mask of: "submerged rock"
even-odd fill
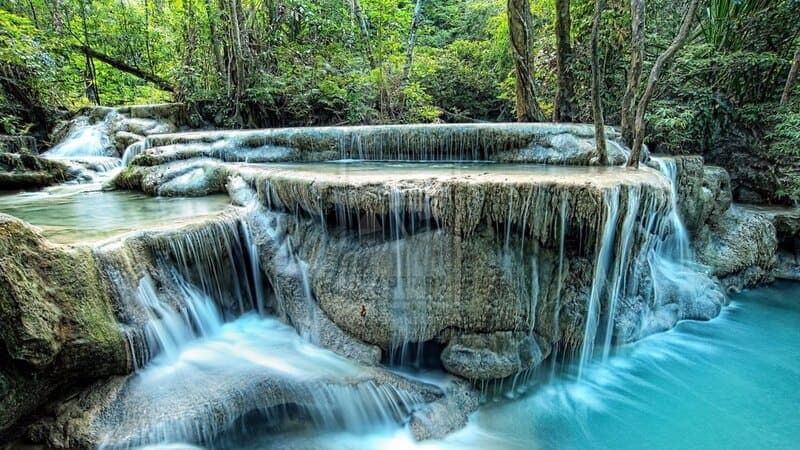
[[[505,331],[488,334],[463,334],[452,339],[442,353],[441,359],[445,369],[452,373],[470,380],[487,380],[504,378],[530,369],[539,364],[548,355],[540,347],[535,336],[520,332]]]

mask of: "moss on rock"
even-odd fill
[[[5,359],[0,375],[5,393],[0,399],[0,430],[4,430],[21,417],[32,412],[54,390],[86,377],[97,377],[126,372],[129,366],[126,340],[114,317],[105,288],[99,276],[91,250],[87,248],[57,246],[44,240],[40,234],[23,222],[10,216],[0,215],[0,359]]]

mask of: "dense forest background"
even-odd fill
[[[535,81],[537,112],[548,120],[592,122],[592,55],[597,55],[599,87],[606,124],[620,125],[623,100],[631,77],[631,56],[637,46],[631,16],[638,4],[645,8],[641,90],[657,57],[669,47],[684,20],[689,0],[571,0],[101,0],[0,0],[0,133],[45,135],[61,111],[95,104],[112,105],[165,101],[185,101],[202,120],[217,127],[245,127],[429,122],[511,121],[518,117],[514,45],[507,12],[520,5],[530,9],[529,26],[524,29],[532,45],[532,61],[526,62]],[[800,58],[800,0],[700,0],[686,43],[665,66],[645,114],[646,142],[654,152],[698,153],[732,171],[739,201],[788,203],[800,201],[800,95],[791,79]],[[592,26],[596,8],[601,2],[596,53],[592,52]]]

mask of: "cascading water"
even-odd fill
[[[115,114],[108,114],[103,120],[95,124],[79,123],[75,124],[72,130],[63,141],[44,154],[49,157],[62,158],[105,157],[115,156],[112,142],[109,138],[107,130],[111,121],[115,118]]]
[[[188,231],[180,238],[159,238],[154,244],[159,283],[146,274],[139,282],[135,295],[138,304],[145,312],[143,354],[137,358],[146,364],[125,384],[98,424],[102,448],[132,448],[147,444],[190,442],[225,448],[231,443],[215,441],[222,432],[235,424],[258,418],[274,428],[303,416],[318,429],[370,430],[383,426],[394,426],[436,393],[428,388],[418,389],[409,382],[390,374],[360,366],[329,351],[320,349],[299,336],[293,329],[271,317],[260,316],[267,308],[263,286],[258,287],[261,270],[251,232],[246,223],[227,219],[212,225]],[[226,321],[224,312],[231,303],[244,308]],[[229,294],[229,300],[222,301],[214,294]]]
[[[615,338],[623,342],[672,327],[677,320],[694,318],[696,309],[710,309],[718,311],[725,299],[715,282],[706,275],[701,267],[692,261],[688,233],[682,221],[678,207],[677,172],[675,161],[668,158],[652,158],[662,173],[670,182],[670,204],[666,214],[657,213],[649,202],[642,203],[641,192],[631,187],[625,192],[626,204],[623,217],[620,222],[620,192],[618,188],[607,191],[604,201],[607,210],[598,242],[592,289],[587,304],[584,333],[578,364],[578,378],[580,381],[587,366],[592,363],[596,344],[602,344],[602,362],[607,361],[614,346]],[[637,293],[650,300],[632,330],[627,330],[627,336],[618,336],[618,304],[630,293]],[[606,321],[603,333],[597,333],[603,311],[605,311]],[[637,254],[631,254],[636,239],[642,240]],[[716,314],[701,313],[696,315],[702,317]],[[636,223],[639,213],[643,216],[640,223]],[[643,232],[635,231],[640,227]]]
[[[141,141],[130,144],[125,150],[123,154],[121,164],[126,167],[130,165],[131,161],[142,152],[145,148],[145,143]]]
[[[112,172],[122,165],[108,131],[111,123],[117,116],[114,112],[106,114],[104,119],[91,125],[85,120],[74,123],[70,132],[59,144],[43,154],[44,157],[61,161],[83,172],[83,178],[94,179],[100,174]],[[108,178],[111,174],[107,174],[100,177],[102,179]]]
[[[145,313],[142,328],[129,334],[136,374],[126,382],[100,422],[104,444],[111,448],[186,441],[224,448],[238,445],[228,440],[235,425],[266,424],[278,430],[296,419],[324,430],[366,430],[405,422],[438,396],[379,368],[366,368],[315,346],[363,350],[368,364],[388,363],[402,369],[422,366],[426,355],[487,392],[495,387],[508,397],[531,386],[537,367],[549,355],[553,362],[545,370],[553,377],[565,349],[576,351],[577,379],[584,383],[595,373],[596,361],[612,361],[614,347],[691,317],[695,303],[713,283],[692,265],[688,237],[678,214],[675,162],[656,160],[672,186],[667,193],[665,178],[650,169],[578,168],[488,164],[437,163],[424,167],[412,163],[224,164],[235,175],[227,187],[237,204],[248,205],[235,214],[170,235],[144,240],[152,259],[131,288],[134,307]],[[517,127],[451,127],[408,134],[405,128],[274,131],[265,136],[242,133],[200,143],[210,135],[156,136],[129,146],[122,160],[127,165],[143,150],[159,143],[167,158],[197,148],[225,161],[269,150],[269,157],[298,151],[290,145],[304,140],[304,133],[318,133],[327,139],[321,147],[345,157],[404,159],[488,159],[511,149],[534,148],[529,131]],[[192,183],[193,171],[173,179],[178,183]],[[570,137],[560,130],[546,144]],[[444,346],[456,355],[445,363]],[[224,153],[234,140],[237,150]],[[712,294],[707,304],[719,306]]]
[[[148,315],[148,319],[145,325],[146,350],[149,355],[159,354],[171,361],[177,359],[182,348],[195,339],[210,336],[218,332],[223,322],[222,318],[212,300],[182,279],[180,275],[174,272],[173,276],[180,291],[180,297],[185,301],[175,309],[160,298],[152,278],[146,275],[140,282],[137,292],[137,298]]]

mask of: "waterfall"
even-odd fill
[[[138,142],[135,142],[126,147],[122,157],[122,165],[127,167],[135,157],[145,150],[145,144],[142,140]]]
[[[619,211],[619,200],[620,192],[618,186],[604,192],[604,202],[606,206],[606,215],[597,246],[597,254],[592,286],[585,315],[585,325],[580,356],[578,376],[580,380],[585,365],[588,364],[593,354],[600,313],[600,301],[609,275],[608,268],[612,261],[612,254],[617,231],[617,223]],[[612,280],[613,284],[617,280]]]
[[[114,146],[108,135],[108,128],[111,122],[116,116],[116,114],[111,113],[106,115],[103,120],[95,124],[90,125],[86,123],[76,123],[65,139],[60,143],[44,154],[48,157],[70,159],[74,159],[84,157],[104,157],[115,156]]]
[[[663,242],[663,252],[677,261],[688,261],[692,259],[689,236],[680,214],[678,203],[678,171],[675,159],[671,158],[667,158],[651,157],[652,161],[658,166],[660,172],[667,177],[670,181],[671,188],[670,193],[670,201],[671,207],[668,216],[668,222],[670,226],[671,235]]]
[[[137,299],[145,309],[148,319],[145,325],[145,336],[148,355],[161,355],[168,360],[173,361],[179,356],[180,352],[188,343],[199,338],[210,336],[218,332],[223,322],[222,317],[213,300],[185,281],[176,273],[172,273],[180,292],[182,303],[175,308],[160,298],[152,278],[146,275],[140,282],[137,292]]]
[[[662,173],[670,182],[669,207],[666,213],[656,211],[654,202],[642,198],[641,191],[631,187],[625,191],[624,217],[620,218],[620,192],[618,187],[607,190],[604,196],[606,212],[596,246],[597,250],[591,292],[587,301],[583,339],[578,362],[578,380],[582,378],[585,369],[592,361],[597,343],[602,344],[602,361],[608,361],[615,342],[619,302],[629,295],[638,294],[644,302],[644,310],[632,335],[623,337],[623,342],[672,327],[677,320],[709,316],[696,311],[706,309],[718,309],[725,300],[716,283],[707,276],[703,268],[692,260],[689,236],[680,215],[678,203],[677,166],[672,158],[653,158]],[[601,333],[598,327],[604,312],[606,321]]]
[[[220,221],[215,221],[194,229],[183,232],[179,237],[160,242],[160,250],[168,257],[174,260],[177,268],[186,279],[195,284],[208,296],[217,300],[222,306],[223,314],[227,316],[237,316],[251,310],[260,310],[264,308],[265,302],[263,288],[263,279],[257,257],[253,252],[255,248],[246,225],[237,218],[231,217]]]
[[[390,373],[364,367],[326,350],[316,347],[290,327],[265,314],[266,296],[254,232],[247,223],[224,217],[222,221],[187,230],[179,238],[173,235],[157,236],[151,243],[158,281],[146,273],[140,280],[134,294],[135,302],[145,313],[143,353],[135,356],[140,363],[137,371],[109,406],[98,424],[102,448],[134,448],[153,443],[189,442],[193,443],[229,445],[221,435],[236,425],[252,420],[278,427],[303,419],[320,429],[366,431],[379,426],[396,426],[434,394]],[[295,267],[302,272],[302,287],[308,302],[313,302],[307,265],[295,256]],[[232,305],[244,308],[226,319],[224,313]],[[288,238],[283,250],[293,254]],[[123,271],[110,255],[106,260]]]

